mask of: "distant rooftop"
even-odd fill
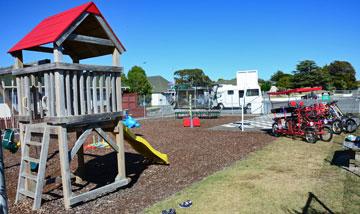
[[[169,81],[164,78],[164,77],[158,75],[156,76],[149,76],[148,79],[152,87],[152,93],[161,93],[166,91],[170,88],[169,85]]]

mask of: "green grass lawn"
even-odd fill
[[[319,141],[315,144],[309,144],[303,141],[286,138],[280,138],[260,151],[252,153],[245,159],[196,183],[163,201],[157,203],[146,209],[144,213],[160,213],[164,209],[175,208],[178,213],[303,213],[304,208],[310,213],[328,213],[327,208],[336,213],[360,213],[360,177],[337,166],[330,164],[335,151],[340,150],[344,135],[335,137],[332,143]],[[189,199],[194,202],[192,208],[182,209],[178,208],[178,204]]]

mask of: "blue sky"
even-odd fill
[[[269,79],[272,73],[280,69],[287,72],[293,71],[298,62],[305,59],[315,60],[321,66],[335,60],[346,60],[352,63],[357,71],[357,79],[360,79],[360,1],[340,0],[302,0],[295,1],[287,0],[203,0],[95,0],[95,2],[120,39],[127,49],[121,60],[126,72],[134,65],[140,65],[145,69],[148,75],[161,75],[170,80],[175,70],[187,68],[201,68],[214,80],[219,78],[234,79],[236,70],[258,69],[261,78]],[[0,66],[9,66],[13,61],[7,51],[11,47],[44,18],[70,8],[88,2],[83,0],[39,1],[8,1],[2,0],[0,4],[1,11],[0,48]],[[107,56],[85,61],[83,63],[111,64],[111,57]],[[25,62],[41,58],[51,58],[51,55],[40,56],[26,51],[24,58]]]

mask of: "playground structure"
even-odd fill
[[[74,204],[95,198],[102,194],[111,192],[129,183],[125,170],[124,133],[129,142],[138,152],[143,153],[146,157],[154,159],[158,162],[168,163],[167,156],[158,152],[144,139],[134,135],[128,128],[124,127],[121,122],[123,111],[122,106],[121,73],[123,69],[120,65],[120,56],[126,50],[114,33],[94,3],[90,2],[50,17],[44,20],[13,47],[8,52],[16,59],[11,73],[15,76],[18,105],[18,120],[20,132],[21,150],[21,158],[19,176],[15,203],[19,202],[25,197],[34,198],[33,209],[38,209],[41,205],[42,193],[45,182],[46,167],[48,155],[49,143],[54,140],[58,143],[64,203],[66,208],[70,208]],[[96,134],[105,140],[117,153],[117,175],[114,182],[84,193],[76,194],[72,191],[71,177],[82,178],[86,169],[84,161],[83,145],[91,134]],[[53,64],[47,60],[41,61],[34,65],[25,67],[23,60],[23,50],[53,53]],[[112,55],[112,66],[104,66],[80,64],[80,60],[109,54]],[[69,166],[76,155],[78,160],[78,173],[74,175]],[[62,55],[67,55],[71,58],[73,63],[65,63]],[[76,140],[67,137],[70,133],[76,133]],[[33,163],[38,165],[37,170],[30,170]],[[34,149],[41,152],[34,157],[33,153]],[[68,148],[70,143],[74,143],[72,149]]]

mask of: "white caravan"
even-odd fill
[[[236,77],[237,81],[237,85],[233,85],[225,84],[219,85],[217,92],[217,103],[220,108],[238,108],[244,106],[248,113],[254,114],[258,114],[262,113],[263,104],[263,100],[260,87],[258,83],[258,74],[257,70],[249,70],[247,71],[238,71]]]

